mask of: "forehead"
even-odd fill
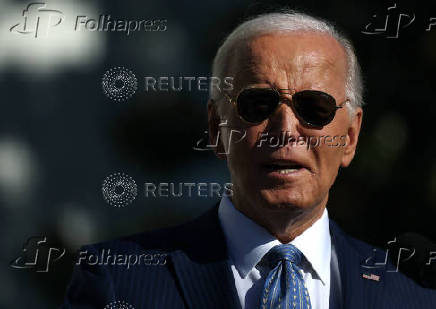
[[[236,48],[235,56],[230,63],[230,68],[236,82],[247,83],[261,83],[276,84],[281,87],[292,86],[309,86],[314,83],[343,83],[345,80],[347,65],[345,50],[335,39],[326,34],[310,32],[292,32],[277,34],[267,34],[255,37],[239,44]]]

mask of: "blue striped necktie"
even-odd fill
[[[261,309],[311,309],[311,304],[309,295],[303,279],[303,273],[299,265],[301,263],[302,253],[294,246],[290,244],[284,244],[273,247],[262,259],[259,265],[266,268],[269,272],[264,285],[261,300]]]

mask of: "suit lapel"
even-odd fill
[[[367,248],[360,247],[356,241],[345,235],[339,227],[330,219],[330,226],[332,241],[337,253],[340,276],[343,308],[363,309],[369,308],[373,309],[382,308],[384,280],[384,267],[379,267],[373,263],[379,260],[381,256],[373,257],[373,251]]]
[[[194,309],[211,308],[230,308],[241,308],[238,298],[233,276],[229,264],[225,240],[218,218],[218,207],[214,207],[213,209],[192,223],[186,226],[185,230],[188,234],[184,235],[185,240],[182,249],[174,251],[171,255],[172,262],[174,266],[174,270],[179,283],[188,308]]]

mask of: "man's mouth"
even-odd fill
[[[263,167],[269,172],[275,172],[280,174],[281,175],[286,175],[290,174],[295,173],[305,168],[304,166],[298,163],[290,161],[277,161],[275,162],[263,164]]]

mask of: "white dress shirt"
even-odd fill
[[[236,288],[242,309],[258,309],[260,305],[260,300],[266,275],[262,277],[259,270],[255,267],[265,254],[273,247],[282,243],[264,228],[253,221],[236,209],[228,197],[223,197],[220,203],[218,213],[220,222],[225,235],[229,253],[231,267],[235,281]],[[309,293],[312,309],[329,309],[330,281],[331,240],[329,228],[329,222],[327,210],[325,210],[320,218],[300,235],[290,242],[302,252],[304,256],[301,267],[304,273],[304,279]]]

